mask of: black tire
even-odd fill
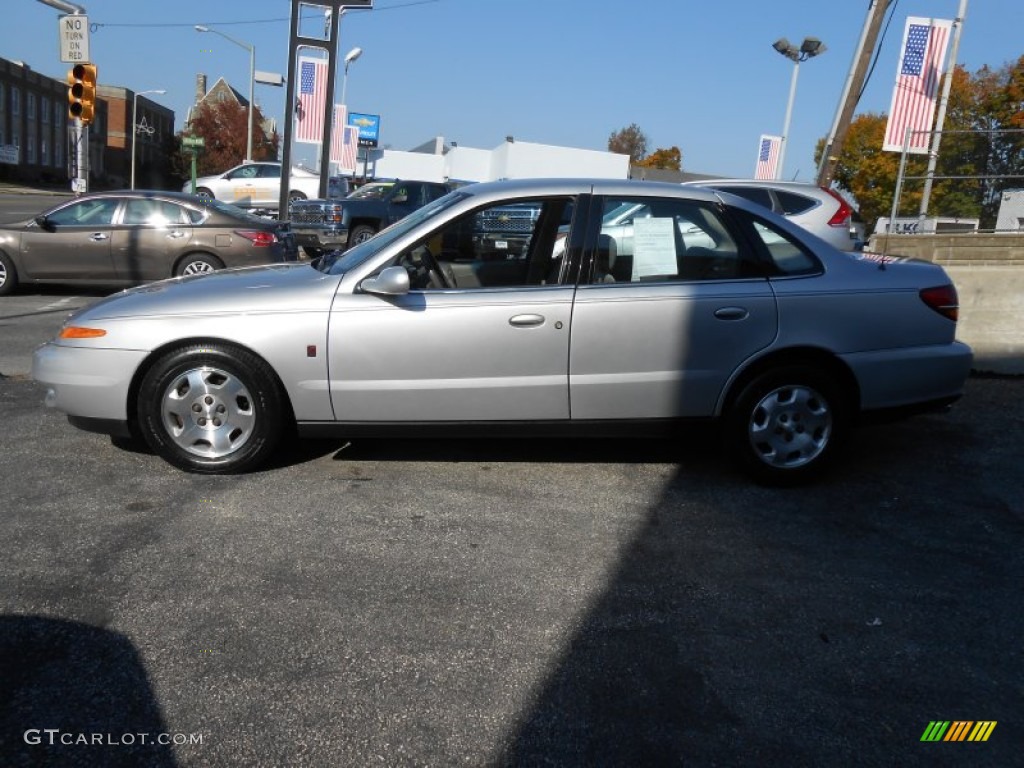
[[[304,252],[308,258],[313,259],[318,258],[323,255],[323,248],[301,246]]]
[[[17,290],[18,280],[17,271],[12,259],[4,252],[0,251],[0,296],[13,294]]]
[[[175,276],[186,276],[200,274],[206,274],[223,268],[224,264],[218,258],[205,254],[195,253],[197,254],[188,254],[180,260],[176,266],[175,271]]]
[[[200,187],[196,189],[195,194],[198,198],[206,200],[210,200],[215,199],[213,192],[209,189],[204,187]]]
[[[307,199],[305,194],[299,191],[289,191],[289,202],[299,201]]]
[[[357,245],[371,238],[377,233],[377,229],[370,225],[362,224],[353,228],[350,234],[348,245],[351,246]]]
[[[794,485],[815,479],[825,470],[846,436],[850,412],[849,400],[833,376],[811,365],[791,365],[767,371],[757,376],[743,388],[726,417],[725,430],[726,446],[741,469],[762,484],[779,486]]]
[[[137,422],[139,432],[154,452],[176,467],[201,474],[229,474],[247,471],[263,463],[274,451],[282,436],[287,408],[274,373],[264,361],[248,351],[218,344],[194,344],[170,351],[155,362],[142,379],[137,400]]]

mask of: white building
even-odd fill
[[[443,137],[436,138],[409,151],[382,149],[368,149],[366,176],[376,178],[406,178],[430,181],[463,181],[472,182],[522,178],[581,177],[627,179],[630,173],[629,155],[517,141],[510,137],[495,149],[488,150],[445,144]],[[361,164],[356,175],[364,175]]]

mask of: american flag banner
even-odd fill
[[[762,135],[760,139],[758,157],[755,168],[754,179],[777,179],[778,163],[782,137],[773,135]]]
[[[330,162],[338,164],[340,173],[349,172],[354,173],[356,169],[356,160],[358,140],[358,127],[346,125],[346,117],[347,111],[345,105],[335,105],[334,118],[331,143]]]
[[[908,16],[882,150],[902,152],[907,136],[907,128],[911,131],[908,153],[927,153],[935,110],[939,83],[952,23],[952,21]]]
[[[323,141],[323,127],[324,113],[327,106],[326,90],[327,82],[327,60],[307,57],[299,57],[299,85],[295,117],[295,141],[319,144]]]

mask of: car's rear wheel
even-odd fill
[[[300,201],[307,199],[305,194],[299,191],[289,191],[289,202]]]
[[[176,269],[176,275],[181,276],[185,276],[210,273],[223,268],[224,264],[218,258],[203,254],[188,254],[179,263]]]
[[[0,295],[11,295],[16,289],[18,281],[18,275],[14,263],[6,253],[0,251]]]
[[[311,259],[319,258],[324,253],[322,248],[302,246],[304,253]]]
[[[359,225],[353,228],[350,238],[350,245],[356,245],[368,240],[376,234],[377,230],[371,226],[363,224],[365,225]]]
[[[740,467],[760,482],[772,485],[790,485],[810,480],[820,475],[832,458],[845,435],[849,417],[849,405],[842,389],[832,376],[812,366],[792,365],[768,371],[757,376],[743,388],[726,418],[726,437],[729,449]]]
[[[140,385],[137,403],[138,430],[151,448],[171,464],[189,471],[208,474],[225,474],[246,471],[259,465],[274,451],[282,435],[286,408],[276,377],[265,362],[250,352],[225,345],[187,345],[164,354],[147,372]]]
[[[196,197],[206,200],[211,200],[215,197],[213,193],[210,189],[203,187],[197,188],[195,193]]]

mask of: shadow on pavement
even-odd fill
[[[0,619],[0,762],[5,766],[146,766],[168,768],[176,765],[172,746],[157,743],[159,734],[166,734],[167,728],[142,663],[133,644],[121,634],[76,622],[33,616],[2,615]],[[147,734],[144,744],[140,734]]]

